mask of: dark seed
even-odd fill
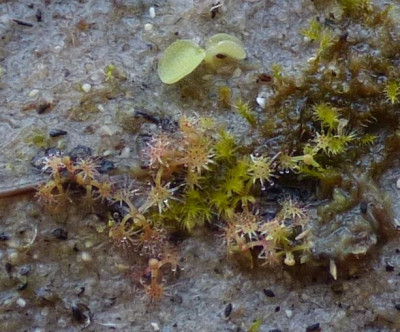
[[[231,303],[229,303],[225,308],[224,313],[224,315],[227,319],[230,316],[232,311],[233,307]]]
[[[10,234],[6,232],[2,232],[1,234],[0,232],[0,241],[6,241],[10,239],[11,237],[11,235]]]
[[[399,304],[395,304],[395,309],[399,311],[400,311],[400,302]]]
[[[61,228],[57,228],[52,231],[53,236],[60,240],[67,240],[68,238],[68,232],[65,230]]]
[[[279,312],[280,310],[280,306],[278,306],[275,308],[275,312]]]
[[[394,271],[394,267],[391,263],[387,262],[386,265],[385,269],[387,273],[388,272],[392,272]]]
[[[360,206],[360,212],[363,214],[367,213],[367,208],[368,206],[366,201],[361,201]]]
[[[268,297],[275,297],[275,294],[272,290],[268,289],[263,289],[264,294]]]
[[[51,131],[50,129],[49,136],[53,137],[64,136],[62,135],[67,135],[67,131],[59,129],[52,129]]]
[[[306,328],[306,332],[319,331],[320,329],[320,325],[319,323],[315,323],[315,324],[310,325]]]

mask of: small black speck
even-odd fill
[[[398,254],[400,253],[400,249],[396,248],[398,249],[395,249],[395,253]]]
[[[5,265],[5,268],[8,274],[11,274],[13,269],[13,265],[11,263],[7,262]]]
[[[18,292],[19,291],[22,291],[26,289],[28,285],[28,282],[26,281],[24,282],[22,282],[18,284],[16,288]]]
[[[275,294],[272,290],[268,289],[263,289],[264,294],[268,297],[275,297]]]
[[[394,271],[394,267],[391,263],[387,262],[386,265],[385,269],[387,273],[388,272],[392,272]]]
[[[275,307],[275,312],[279,312],[280,310],[280,306],[276,306],[278,307]]]
[[[80,287],[80,292],[76,295],[79,297],[83,295],[85,291],[85,287]]]
[[[42,13],[40,9],[37,9],[35,16],[37,21],[38,22],[42,22]]]
[[[68,232],[62,228],[57,228],[52,231],[53,236],[60,240],[67,240],[68,238]]]
[[[38,114],[42,114],[46,112],[51,109],[52,104],[48,102],[45,102],[38,105],[36,110]]]
[[[306,332],[319,331],[320,329],[320,325],[319,323],[315,323],[315,324],[310,325],[306,328]]]
[[[343,284],[340,282],[336,282],[332,284],[331,287],[332,292],[334,292],[336,294],[342,294],[344,291]]]
[[[366,201],[361,201],[360,204],[360,211],[362,214],[366,214],[367,212],[367,210],[368,206]]]
[[[170,299],[170,301],[173,303],[180,304],[184,301],[183,300],[182,296],[181,296],[177,294],[173,296]]]
[[[72,306],[72,314],[74,318],[77,322],[82,323],[86,320],[86,317],[80,309],[76,306]]]
[[[400,303],[396,304],[395,305],[395,309],[399,311],[400,311]]]
[[[231,303],[230,303],[225,307],[224,311],[224,315],[227,319],[230,316],[232,311],[233,307]]]
[[[269,330],[269,332],[281,332],[281,330],[279,329],[273,329]]]

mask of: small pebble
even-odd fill
[[[41,311],[41,315],[44,316],[48,316],[49,312],[49,307],[45,306],[47,307],[44,307]]]
[[[28,96],[32,98],[33,97],[37,96],[39,92],[39,91],[38,89],[35,89],[31,90],[28,94]]]
[[[16,302],[18,306],[22,307],[22,308],[26,306],[26,301],[24,299],[20,298],[16,301]]]
[[[399,189],[400,189],[400,178],[398,178],[396,182],[396,188]]]
[[[86,93],[90,92],[91,88],[91,85],[87,83],[86,83],[81,86],[82,90]]]
[[[291,310],[285,310],[285,313],[288,318],[291,318],[293,315],[293,311]]]
[[[256,100],[257,104],[263,109],[265,108],[266,104],[266,99],[263,97],[257,97]]]
[[[92,261],[92,257],[89,253],[85,252],[83,252],[82,251],[81,256],[82,261],[86,262],[90,262]]]
[[[275,294],[272,290],[268,289],[263,289],[264,294],[268,297],[275,297]]]
[[[239,78],[241,76],[242,72],[243,71],[239,68],[236,68],[233,73],[232,76],[232,78]]]
[[[67,323],[65,319],[61,318],[57,321],[57,326],[61,328],[65,328],[67,325]]]
[[[155,8],[154,7],[150,7],[149,10],[149,14],[151,18],[155,18],[156,14],[155,12]]]
[[[144,30],[147,31],[151,31],[153,29],[153,25],[149,23],[146,23],[144,26]]]
[[[159,325],[157,323],[153,322],[149,325],[151,325],[154,331],[160,331]]]
[[[18,252],[11,252],[8,257],[8,259],[11,264],[15,264],[18,263],[19,259],[19,255]]]
[[[121,152],[120,157],[123,158],[128,158],[130,155],[130,149],[129,147],[125,147]]]

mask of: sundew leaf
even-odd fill
[[[205,50],[198,46],[197,44],[190,40],[178,40],[168,46],[159,62],[158,69],[158,74],[162,82],[166,84],[172,84],[177,82],[188,75],[198,67],[205,57]]]

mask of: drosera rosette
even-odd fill
[[[166,84],[172,84],[177,82],[191,73],[204,61],[209,66],[215,68],[218,63],[218,59],[230,58],[236,60],[242,60],[246,58],[246,53],[241,42],[237,37],[224,33],[214,35],[207,40],[205,49],[201,48],[198,44],[190,40],[177,40],[167,47],[160,60],[158,66],[158,74],[162,82]]]

